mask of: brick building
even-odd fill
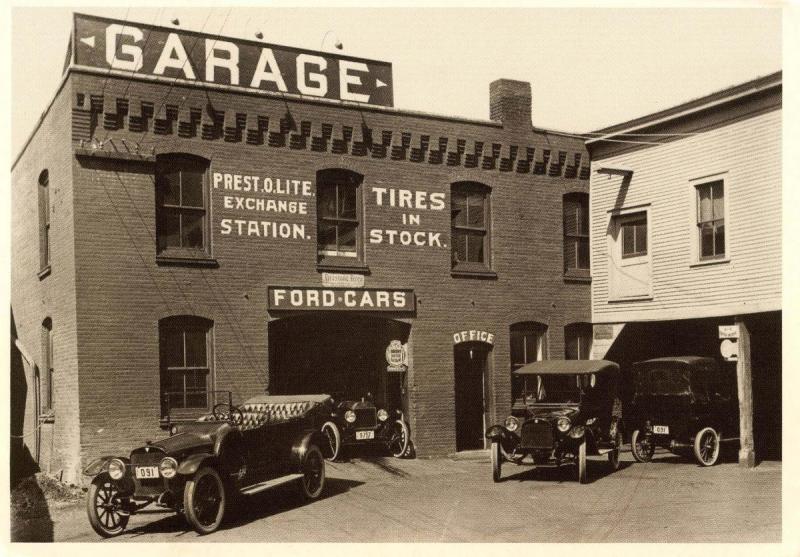
[[[15,401],[25,421],[16,426],[41,468],[77,479],[81,465],[97,455],[120,452],[165,433],[161,419],[165,394],[175,415],[191,418],[209,410],[216,390],[231,390],[236,402],[259,393],[337,392],[355,398],[372,392],[376,399],[402,407],[410,423],[416,453],[424,457],[483,447],[483,425],[503,418],[510,408],[510,369],[537,358],[587,357],[591,341],[588,224],[589,159],[582,140],[531,126],[531,85],[505,79],[490,86],[490,120],[470,120],[393,109],[390,65],[129,23],[77,15],[72,50],[59,90],[12,168],[12,322],[21,352]],[[387,371],[386,350],[393,340],[407,346],[404,371]],[[255,57],[264,77],[259,88],[240,85],[250,82]],[[198,58],[193,47],[200,40],[207,48]],[[375,90],[363,86],[376,71]]]

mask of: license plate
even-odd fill
[[[658,434],[669,434],[669,426],[656,425],[654,426],[653,427],[653,433]]]
[[[356,437],[355,435],[356,440],[365,440],[374,439],[374,431],[369,430],[371,431],[356,431]]]
[[[159,471],[158,467],[154,466],[143,466],[141,467],[135,467],[135,475],[137,479],[151,479],[159,477]]]

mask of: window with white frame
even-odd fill
[[[723,179],[696,185],[698,254],[700,260],[722,258],[726,256],[725,241],[725,193]]]
[[[648,224],[646,212],[640,212],[618,217],[621,240],[621,255],[623,259],[629,258],[646,256],[648,252],[647,237],[647,230]]]

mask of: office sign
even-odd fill
[[[275,311],[326,311],[330,310],[343,311],[400,312],[413,312],[415,308],[415,296],[413,290],[407,289],[345,288],[291,287],[269,286],[268,291],[268,309]]]
[[[132,75],[148,75],[172,82],[176,79],[282,93],[287,93],[383,106],[393,106],[392,68],[390,63],[244,40],[188,31],[177,28],[167,28],[79,14],[74,15],[73,61],[75,65],[128,72]]]

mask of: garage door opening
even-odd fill
[[[407,411],[407,401],[405,395],[405,373],[387,372],[386,349],[394,339],[404,344],[408,342],[411,326],[402,322],[378,317],[335,314],[313,314],[275,320],[268,324],[269,348],[269,393],[275,394],[327,393],[340,400],[359,400],[371,393],[375,402]]]

